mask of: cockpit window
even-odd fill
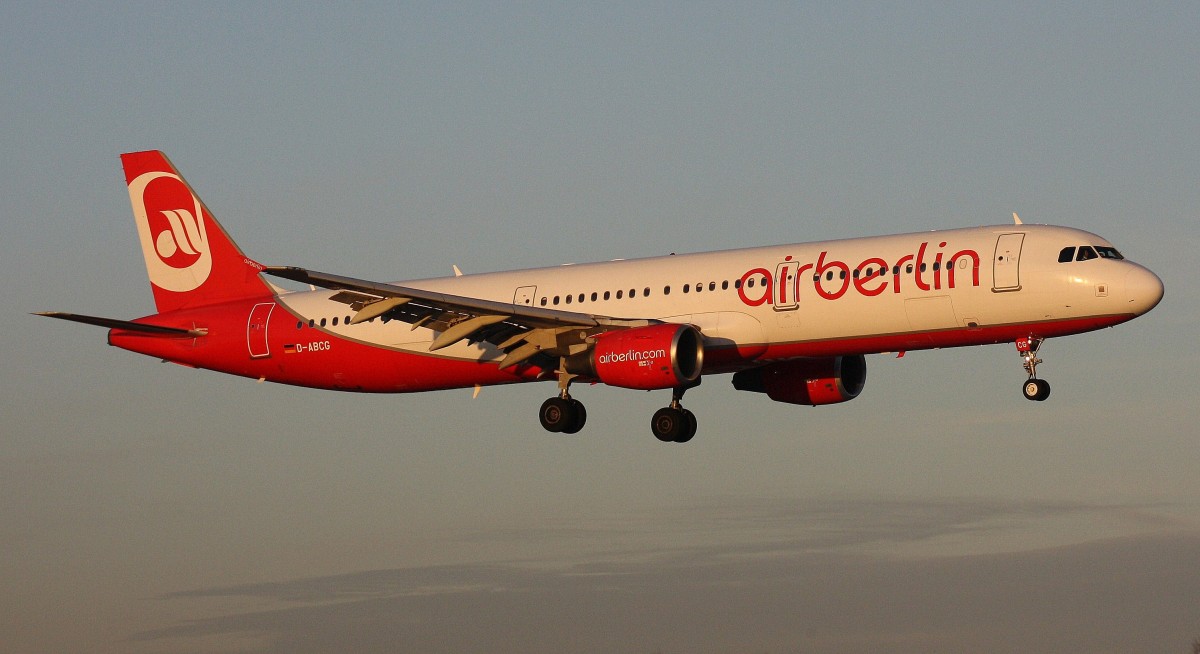
[[[1101,258],[1121,260],[1125,258],[1114,248],[1109,246],[1096,246],[1096,250]]]
[[[1091,246],[1080,246],[1076,258],[1077,261],[1085,261],[1097,258],[1099,256]]]
[[[1069,246],[1061,250],[1058,259],[1059,263],[1065,263],[1073,261],[1075,254],[1076,246]]]

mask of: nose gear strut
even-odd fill
[[[1016,347],[1023,360],[1023,366],[1028,375],[1028,379],[1023,383],[1022,390],[1024,396],[1028,399],[1034,401],[1044,401],[1050,395],[1050,385],[1044,380],[1037,378],[1036,369],[1037,365],[1044,362],[1037,356],[1044,339],[1030,335],[1016,339]]]

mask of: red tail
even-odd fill
[[[131,202],[143,253],[157,308],[160,313],[235,299],[271,296],[273,290],[258,276],[263,267],[245,256],[162,152],[148,151],[121,155]]]

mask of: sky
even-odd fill
[[[309,8],[277,3],[9,3],[0,4],[0,273],[6,279],[0,357],[0,640],[10,652],[864,652],[1188,652],[1200,632],[1200,407],[1195,381],[1200,295],[1190,282],[1200,235],[1200,6],[1195,3],[360,3]],[[169,365],[105,346],[104,330],[29,316],[48,309],[132,319],[154,311],[117,155],[142,149],[164,149],[242,248],[257,261],[388,280],[683,252],[1003,223],[1016,211],[1026,222],[1070,225],[1100,234],[1165,280],[1166,298],[1152,313],[1112,329],[1047,342],[1039,371],[1055,388],[1047,403],[1026,402],[1016,348],[1003,345],[869,357],[865,392],[842,406],[798,407],[735,391],[726,376],[712,376],[685,398],[701,427],[687,446],[658,444],[647,425],[668,395],[590,386],[573,393],[588,405],[588,427],[575,437],[544,433],[535,417],[551,383],[385,397],[341,394],[272,385]]]

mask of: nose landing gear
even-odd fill
[[[1023,357],[1023,366],[1028,374],[1028,379],[1023,383],[1022,390],[1024,396],[1028,399],[1034,401],[1044,401],[1050,395],[1050,385],[1045,380],[1036,378],[1036,366],[1043,362],[1037,355],[1044,339],[1032,336],[1017,338],[1016,345],[1018,352]]]

